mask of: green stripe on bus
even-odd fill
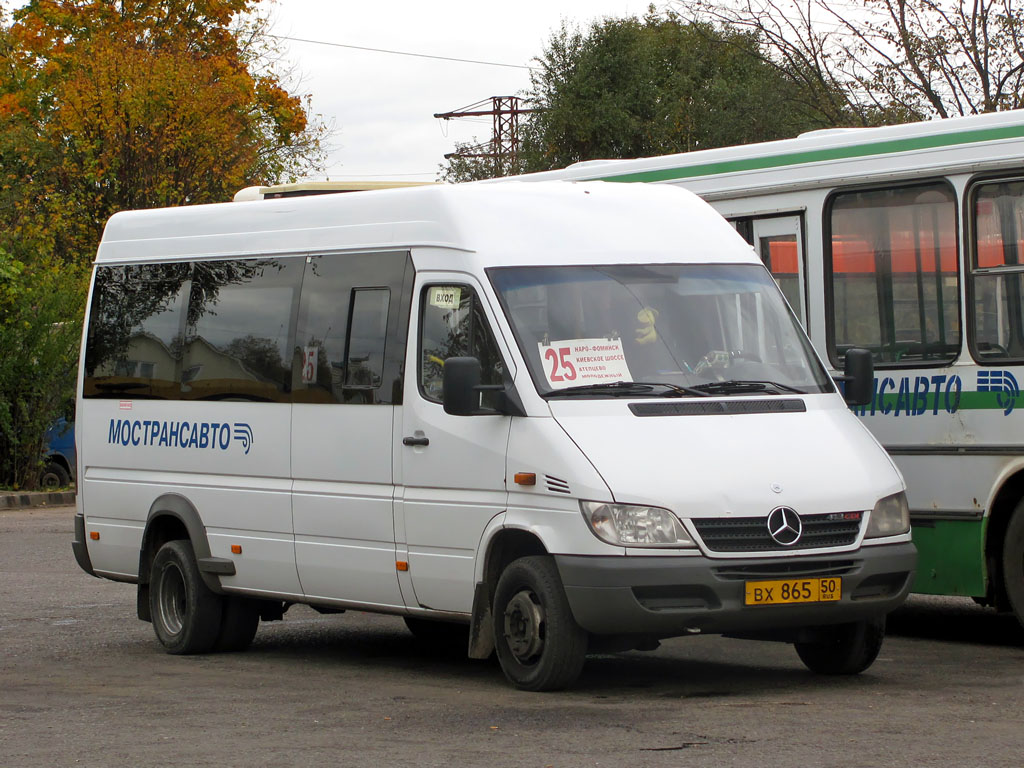
[[[927,524],[915,523],[912,528],[912,539],[918,551],[917,575],[911,591],[919,593],[948,595],[981,596],[986,594],[987,579],[984,551],[986,519],[978,521],[951,521],[937,520]]]
[[[600,180],[612,182],[646,182],[663,181],[771,168],[777,168],[821,161],[847,159],[981,142],[1024,137],[1024,125],[1012,125],[958,132],[915,137],[776,155],[715,162],[689,166],[600,177]]]

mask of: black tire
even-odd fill
[[[852,623],[822,628],[820,638],[813,642],[798,642],[794,644],[798,655],[805,665],[812,671],[819,674],[834,675],[855,675],[867,669],[877,658],[883,643],[885,632],[885,616]]]
[[[40,487],[44,490],[54,490],[60,488],[68,487],[71,483],[70,475],[63,465],[57,461],[51,460],[45,463],[40,478]]]
[[[151,618],[157,638],[170,654],[205,653],[215,649],[221,629],[224,609],[222,598],[207,587],[200,575],[191,543],[187,540],[174,540],[166,543],[159,549],[153,561],[149,593]]]
[[[1024,500],[1018,504],[1012,517],[1003,542],[1002,561],[1002,575],[1005,592],[1012,608],[1020,624],[1024,627]]]
[[[548,556],[531,556],[517,559],[506,567],[497,584],[493,608],[494,636],[497,655],[504,674],[517,689],[533,691],[557,690],[567,687],[578,677],[584,665],[587,645],[587,633],[576,624],[553,560]]]
[[[405,616],[404,620],[407,627],[420,643],[433,649],[466,653],[468,648],[469,626],[464,624],[438,621],[417,617]]]
[[[254,600],[241,597],[222,597],[223,611],[220,630],[214,647],[215,651],[234,652],[245,650],[251,643],[257,631],[260,618],[258,608]]]

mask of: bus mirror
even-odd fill
[[[844,375],[837,378],[845,383],[844,392],[844,398],[848,405],[855,406],[862,406],[870,403],[873,396],[873,357],[870,350],[862,348],[851,348],[845,353],[844,370]]]
[[[481,381],[481,363],[476,357],[454,357],[445,359],[443,377],[443,406],[446,413],[458,416],[469,416],[480,412],[480,397],[478,388]]]
[[[510,386],[500,384],[484,385],[480,383],[482,377],[480,361],[474,357],[455,357],[445,360],[443,380],[443,406],[446,413],[458,416],[497,414],[515,416],[525,416],[526,412],[518,396]],[[481,407],[480,401],[482,392],[494,392],[494,408]]]

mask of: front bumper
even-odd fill
[[[883,615],[905,601],[914,579],[917,555],[912,542],[863,547],[855,552],[826,556],[802,555],[798,557],[724,560],[703,557],[613,556],[554,556],[576,622],[588,632],[604,635],[643,635],[663,638],[694,633],[769,634],[792,628],[845,623]],[[823,577],[842,577],[842,595],[840,601],[747,607],[744,603],[745,581]]]

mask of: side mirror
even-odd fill
[[[861,348],[851,348],[845,353],[844,375],[836,379],[845,383],[844,392],[845,401],[852,406],[862,406],[870,403],[873,396],[873,357],[870,350]]]
[[[443,406],[446,413],[458,416],[469,416],[480,412],[480,397],[478,388],[481,381],[481,364],[476,357],[455,357],[445,360],[443,374]]]
[[[494,385],[484,385],[480,384],[482,376],[480,361],[474,357],[455,357],[445,360],[443,379],[443,408],[447,414],[459,416],[486,415],[495,415],[526,416],[526,411],[515,390],[500,384]],[[495,408],[482,408],[480,404],[480,393],[486,391],[497,392]]]

